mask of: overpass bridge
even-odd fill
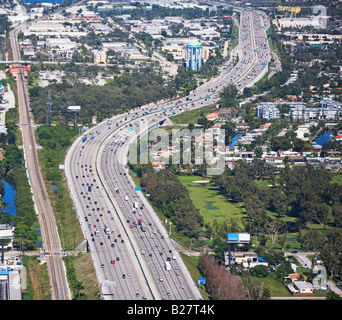
[[[19,64],[23,65],[32,64],[32,62],[30,61],[0,61],[0,64]]]

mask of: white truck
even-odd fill
[[[165,261],[165,265],[164,265],[166,270],[169,271],[171,270],[171,266],[169,262],[167,261]]]
[[[108,226],[105,224],[104,227],[104,231],[106,235],[109,235],[110,234],[110,230]]]
[[[137,209],[138,209],[138,202],[134,202],[133,205],[134,208]]]

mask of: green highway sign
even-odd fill
[[[141,186],[135,186],[135,191],[141,191]]]

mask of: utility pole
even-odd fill
[[[46,125],[47,127],[51,127],[51,108],[52,104],[51,99],[51,92],[52,91],[48,90],[48,95],[47,110],[46,121]]]

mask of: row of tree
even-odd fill
[[[148,193],[150,196],[149,198],[154,206],[163,213],[166,217],[170,219],[176,227],[177,231],[190,238],[198,238],[203,224],[203,218],[200,214],[198,209],[194,206],[191,200],[187,189],[169,169],[165,169],[158,172],[154,170],[151,164],[147,165],[139,165],[131,166],[131,167],[141,179],[141,186],[147,188]]]
[[[213,180],[218,187],[220,191],[235,202],[244,202],[247,212],[248,217],[250,218],[249,225],[250,231],[261,231],[266,224],[265,223],[269,218],[267,214],[267,210],[277,213],[278,217],[290,216],[295,217],[299,226],[303,226],[308,223],[316,223],[324,226],[329,224],[339,228],[341,224],[341,218],[338,208],[340,207],[342,199],[342,187],[335,183],[331,183],[331,174],[325,170],[308,165],[304,167],[286,165],[284,168],[278,169],[266,164],[263,160],[255,159],[250,164],[240,160],[236,165],[234,171],[228,169],[224,174],[213,177]],[[258,186],[256,180],[264,180],[269,182],[273,186],[268,188]]]

